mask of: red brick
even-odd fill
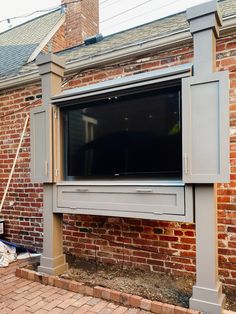
[[[119,303],[120,302],[121,292],[115,290],[111,290],[110,295],[111,301]]]
[[[131,295],[127,293],[123,293],[122,291],[120,298],[121,303],[126,306],[127,306],[131,305],[129,303],[130,297]]]
[[[149,311],[151,310],[151,307],[152,301],[147,299],[142,299],[141,301],[140,308],[144,310]]]
[[[82,283],[77,283],[78,287],[78,293],[83,294],[85,293],[85,285]]]
[[[195,311],[197,310],[188,309],[187,312],[187,314],[200,314],[203,312]]]
[[[110,294],[111,290],[106,288],[102,288],[102,293],[101,297],[104,299],[109,301],[111,298]]]
[[[55,278],[54,283],[55,286],[59,288],[63,288],[63,280],[59,278]]]
[[[57,276],[53,276],[51,274],[48,278],[48,285],[54,286],[55,284],[54,285],[56,277]]]
[[[78,288],[79,286],[77,282],[73,280],[72,279],[69,283],[68,288],[68,290],[74,292],[78,293]]]
[[[43,278],[42,274],[38,273],[35,273],[34,276],[34,281],[42,283],[42,276]]]
[[[16,277],[21,277],[21,269],[19,268],[17,268],[15,272]]]
[[[28,270],[28,280],[34,281],[34,276],[35,272],[30,270]]]
[[[21,272],[21,278],[28,279],[28,270],[27,269],[23,269],[22,267]]]
[[[163,313],[162,311],[163,307],[163,303],[155,301],[153,301],[151,305],[151,312],[158,314],[162,314]]]
[[[129,299],[129,305],[133,307],[139,308],[141,305],[141,303],[142,297],[134,295],[131,295]]]
[[[187,309],[185,308],[180,307],[176,306],[175,306],[174,310],[174,314],[186,314],[187,313]]]
[[[174,314],[174,306],[172,305],[167,304],[163,304],[162,313],[165,314]]]
[[[94,297],[101,298],[102,296],[102,287],[98,286],[97,286],[95,287],[94,288]]]

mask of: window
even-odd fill
[[[228,149],[228,73],[218,72],[203,76],[191,77],[191,64],[177,66],[115,79],[65,91],[51,98],[51,104],[46,103],[31,110],[31,178],[34,183],[55,183],[55,194],[53,211],[60,213],[71,213],[179,221],[193,222],[193,184],[224,182],[229,178]]]
[[[182,142],[181,119],[181,86],[176,82],[170,86],[161,85],[136,89],[129,91],[110,94],[96,99],[79,101],[71,106],[62,108],[61,112],[63,117],[64,128],[64,157],[65,179],[70,180],[93,179],[110,179],[114,180],[127,179],[138,179],[177,180],[182,178]]]

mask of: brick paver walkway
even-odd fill
[[[6,268],[0,268],[0,314],[11,313],[35,313],[39,314],[50,313],[77,313],[84,314],[82,313],[92,314],[96,313],[105,314],[147,314],[151,312],[129,308],[104,301],[100,299],[82,295],[77,293],[67,291],[56,287],[46,286],[36,282],[32,282],[15,276],[15,268],[21,266],[26,262],[18,262],[12,264]]]

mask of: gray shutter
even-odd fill
[[[32,182],[37,183],[43,183],[52,182],[52,166],[51,129],[51,108],[49,107],[40,106],[32,109],[31,112],[30,126],[31,132],[31,178]]]
[[[228,97],[229,93],[228,80],[228,72],[215,72],[209,74],[182,79],[182,106],[183,128],[183,181],[186,183],[206,183],[229,182],[229,118]]]

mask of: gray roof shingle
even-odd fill
[[[111,50],[115,50],[125,46],[143,42],[143,41],[150,40],[177,32],[183,30],[187,30],[189,27],[186,16],[186,12],[183,12],[178,14],[160,19],[146,24],[105,37],[102,41],[92,45],[88,46],[82,45],[59,53],[59,55],[64,55],[68,61],[72,61],[78,59],[93,57]],[[236,0],[224,0],[219,3],[219,7],[222,12],[222,16],[225,18],[236,14]]]
[[[27,61],[33,52],[41,42],[55,26],[59,21],[62,17],[60,10],[56,10],[25,23],[4,32],[0,34],[0,76],[4,77],[18,74],[21,67],[25,65]]]

